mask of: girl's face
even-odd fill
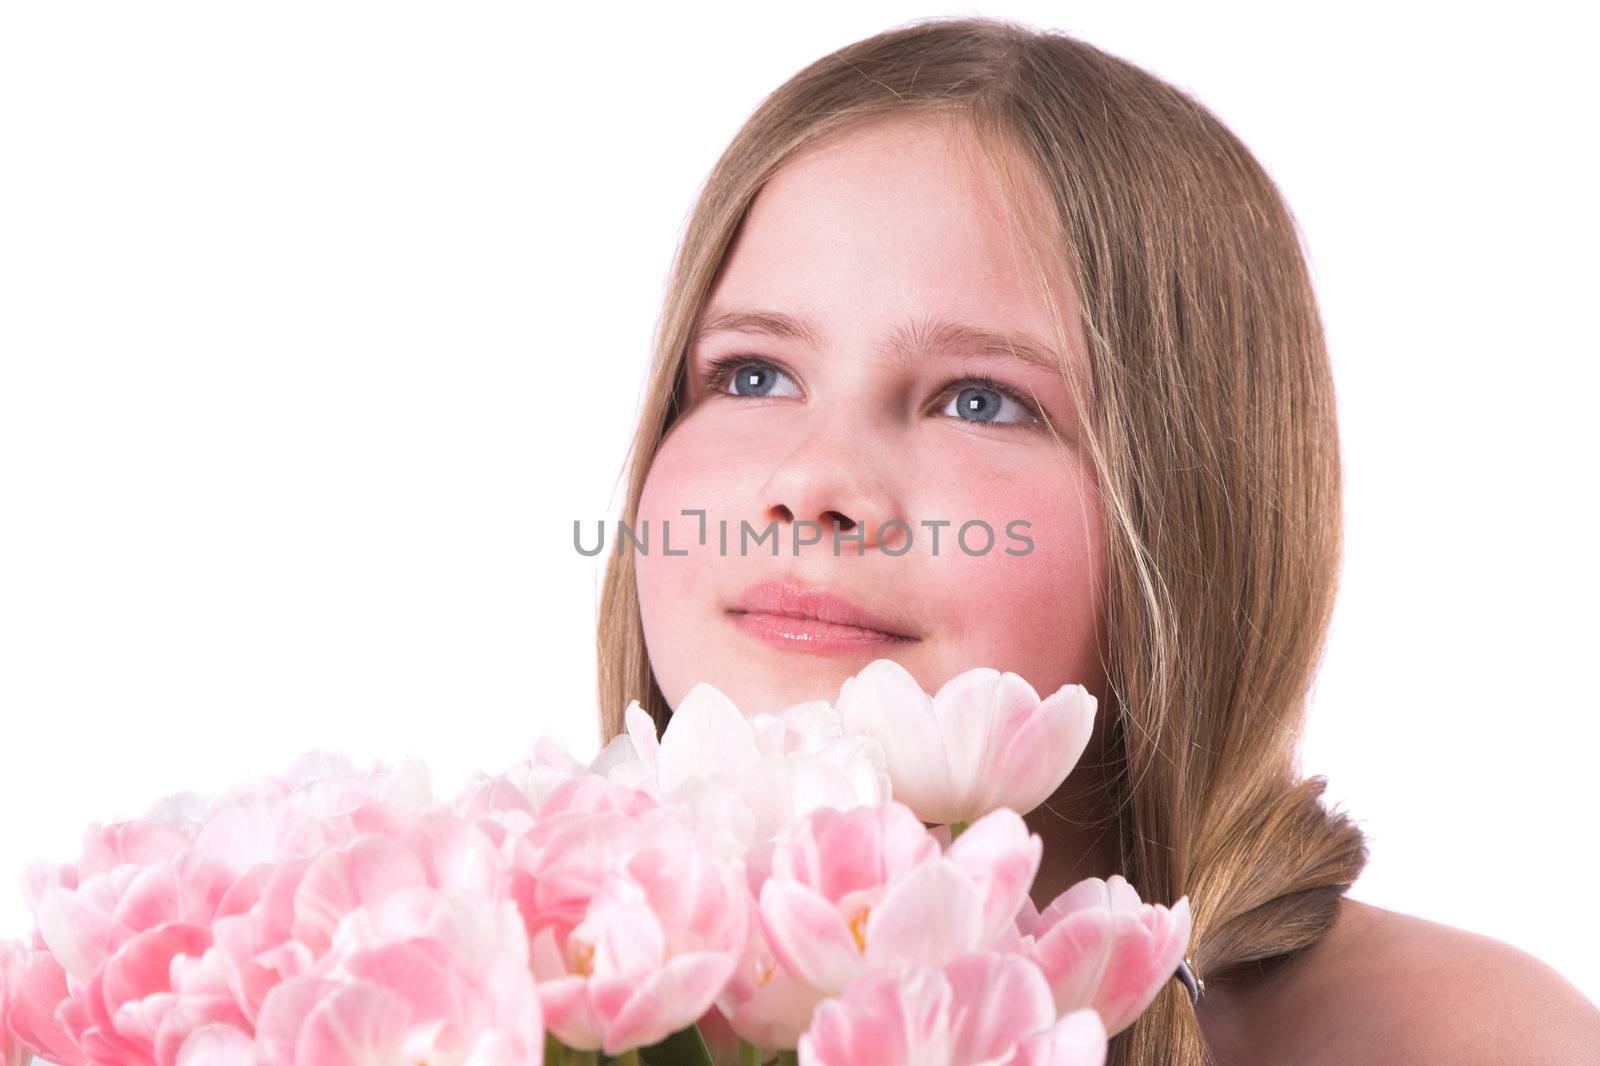
[[[649,529],[648,551],[635,550],[643,627],[654,676],[673,708],[696,682],[710,681],[749,714],[836,696],[843,680],[880,656],[899,661],[930,692],[966,668],[987,666],[1019,673],[1045,696],[1065,683],[1080,683],[1101,695],[1099,593],[1102,553],[1097,490],[1060,370],[1009,353],[1003,338],[1050,361],[1051,319],[1044,291],[1006,228],[999,185],[963,149],[970,134],[937,119],[899,119],[836,135],[793,158],[759,192],[726,259],[688,353],[683,412],[657,451],[644,486],[634,533]],[[841,596],[881,629],[779,617],[819,611],[803,594],[754,605],[741,601],[750,587],[773,580]],[[1086,366],[1077,304],[1059,308],[1072,327],[1067,363],[1080,375]],[[1053,422],[1063,441],[1054,440],[1039,415]],[[834,543],[834,523],[853,538]]]

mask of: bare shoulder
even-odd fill
[[[1455,1066],[1589,1066],[1600,1061],[1600,1010],[1558,972],[1527,952],[1487,936],[1345,898],[1334,927],[1323,941],[1287,966],[1276,988],[1262,999],[1256,1048],[1270,1053],[1263,1064],[1306,1066],[1365,1064],[1369,1066],[1451,1064]]]

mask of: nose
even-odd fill
[[[806,537],[821,535],[815,548],[831,554],[834,535],[850,534],[850,540],[841,540],[838,554],[872,551],[886,545],[892,549],[907,535],[904,529],[893,525],[886,531],[883,524],[900,516],[897,497],[884,469],[889,456],[881,444],[874,449],[834,424],[819,427],[781,459],[763,487],[767,520],[777,522],[786,538],[792,534],[784,528],[800,521],[815,522],[819,528],[815,534],[806,530]]]

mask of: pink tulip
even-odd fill
[[[188,851],[144,865],[121,863],[91,874],[73,888],[64,876],[43,888],[35,911],[36,933],[50,958],[26,967],[15,1027],[43,1053],[59,1055],[61,1066],[97,1059],[143,1063],[156,1061],[156,1050],[169,1028],[188,1017],[174,1010],[178,1002],[170,978],[171,963],[177,955],[201,956],[211,944],[211,921],[218,903],[234,879],[230,871],[200,852]],[[123,826],[106,831],[102,839],[113,851],[125,841],[148,836]],[[88,848],[86,867],[93,870],[104,863]]]
[[[819,808],[844,809],[884,802],[890,795],[882,748],[872,739],[847,733],[836,711],[822,700],[798,704],[777,713],[746,716],[717,688],[701,682],[683,698],[659,741],[653,722],[635,700],[625,711],[626,733],[615,738],[593,765],[610,780],[644,790],[685,812],[711,836],[722,856],[744,859],[752,893],[766,877],[773,839],[797,819]]]
[[[422,764],[360,772],[343,756],[312,752],[285,774],[214,798],[174,793],[136,820],[89,827],[77,863],[34,863],[23,882],[36,921],[29,943],[0,942],[0,1066],[23,1066],[35,1054],[61,1066],[508,1066],[542,1062],[546,1029],[571,1048],[618,1056],[700,1021],[766,1049],[798,1048],[805,1060],[1100,1065],[1106,1039],[1143,1010],[1175,968],[1189,937],[1188,899],[1168,910],[1142,904],[1123,880],[1081,883],[1039,914],[1027,899],[1042,848],[1019,814],[1059,784],[1085,744],[1094,706],[1066,687],[1044,702],[1016,675],[972,669],[928,698],[892,660],[879,660],[841,688],[838,708],[820,700],[748,717],[709,684],[691,690],[662,737],[636,702],[625,712],[626,732],[585,765],[545,738],[503,776],[477,775],[450,803],[435,803]],[[903,777],[908,804],[889,798]]]
[[[990,668],[972,668],[948,680],[931,699],[906,669],[893,659],[878,659],[844,682],[835,703],[846,729],[877,740],[885,752],[894,798],[910,807],[925,822],[944,824],[969,823],[1002,806],[1024,815],[1043,803],[1067,777],[1090,740],[1097,700],[1080,684],[1065,685],[1045,700],[1019,675]]]
[[[511,893],[510,872],[482,830],[439,808],[420,818],[397,840],[368,834],[341,848],[272,868],[266,877],[242,882],[214,926],[218,945],[199,959],[174,961],[180,1007],[215,1000],[245,1003],[248,1021],[227,1026],[201,1016],[178,1028],[183,1039],[158,1048],[158,1062],[237,1062],[241,1066],[403,1061],[516,1063],[542,1056],[543,1034],[523,923]],[[249,1048],[225,1028],[257,1035]]]
[[[593,777],[599,786],[577,782],[551,796],[517,857],[516,893],[531,944],[531,961],[548,1028],[568,1047],[613,1055],[656,1042],[696,1021],[710,1008],[744,951],[748,920],[743,868],[719,857],[703,834],[677,810],[646,805],[633,811],[575,810],[574,806],[603,807],[594,801],[573,802],[582,788],[610,803],[634,792]]]
[[[1014,918],[1037,871],[1042,845],[1013,810],[999,809],[973,823],[945,852],[909,807],[895,803],[843,812],[821,809],[797,823],[781,841],[773,856],[772,875],[759,894],[763,930],[776,958],[794,976],[823,995],[837,995],[868,970],[909,962],[943,963],[969,952],[991,950],[1015,935]]]
[[[265,999],[279,983],[324,968],[348,916],[411,887],[484,897],[486,906],[512,903],[510,871],[493,838],[443,809],[427,810],[424,772],[356,774],[343,761],[307,757],[288,776],[208,802],[180,794],[151,809],[161,822],[134,821],[90,827],[79,863],[30,866],[24,887],[36,918],[36,949],[20,968],[10,1022],[23,1044],[63,1066],[95,1061],[171,1066],[193,1039],[209,1047],[237,1043],[223,1028],[251,1036]]]
[[[475,773],[452,802],[451,809],[457,814],[470,820],[487,817],[506,825],[516,832],[523,832],[532,824],[533,814],[555,790],[574,778],[588,773],[588,768],[565,751],[550,737],[539,737],[531,756],[498,775]]]
[[[427,1062],[432,1066],[504,1066],[543,1062],[544,1035],[538,994],[531,974],[522,918],[514,902],[463,889],[444,890],[426,886],[398,890],[350,912],[340,924],[330,950],[310,972],[279,982],[267,995],[257,1020],[254,1059],[240,1058],[241,1066],[319,1066],[323,1064]],[[214,1028],[190,1035],[189,1042],[205,1046],[214,1041],[226,1050],[231,1039]],[[186,1045],[182,1054],[198,1054]]]
[[[1064,1013],[1091,1005],[1100,1015],[1112,1036],[1132,1023],[1172,977],[1184,955],[1190,937],[1191,917],[1186,895],[1171,908],[1142,902],[1134,889],[1118,874],[1107,880],[1089,878],[1064,891],[1033,921],[1021,920],[1025,953],[1036,963],[1048,981],[1058,1012]]]
[[[819,991],[797,977],[776,958],[762,930],[759,911],[752,901],[746,951],[716,1001],[717,1009],[706,1015],[713,1026],[726,1029],[759,1048],[792,1049],[810,1023],[814,1010],[823,997]],[[707,1028],[703,1019],[702,1032]]]
[[[0,941],[0,1066],[26,1066],[33,1056],[18,1039],[10,1021],[13,994],[20,982],[22,969],[28,953],[26,948],[19,940]]]
[[[33,945],[22,957],[14,957],[8,1021],[9,1031],[22,1047],[61,1066],[75,1066],[87,1060],[56,1013],[56,1008],[69,998],[67,977],[59,962],[49,953],[35,929]]]
[[[222,904],[212,928],[226,982],[248,1018],[255,1018],[270,990],[283,980],[311,972],[315,961],[331,950],[341,925],[358,909],[408,889],[431,888],[486,897],[492,906],[511,898],[510,870],[481,825],[470,824],[442,809],[421,817],[397,840],[371,834],[316,856],[260,867],[238,882]]]
[[[1021,956],[997,952],[962,955],[941,967],[919,964],[874,972],[853,985],[841,998],[824,1001],[798,1045],[800,1066],[850,1066],[869,1062],[879,1066],[1103,1066],[1107,1051],[1107,1033],[1094,1010],[1079,1010],[1058,1018],[1046,981],[1034,965]]]
[[[301,757],[285,774],[269,776],[257,784],[238,787],[208,801],[183,792],[155,804],[141,821],[161,825],[192,839],[197,847],[217,861],[240,873],[257,864],[308,855],[344,844],[365,832],[392,835],[432,805],[430,775],[425,765],[413,758],[392,769],[377,761],[370,770],[360,770],[350,759],[335,753],[312,751]]]
[[[530,833],[530,837],[540,837],[550,834],[559,825],[584,819],[595,814],[620,814],[632,817],[660,807],[660,802],[648,792],[610,781],[598,774],[584,773],[568,780],[551,792],[536,810],[536,831]]]

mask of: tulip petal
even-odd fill
[[[1100,1015],[1090,1007],[1064,1014],[1049,1030],[1025,1039],[1019,1043],[1015,1055],[1002,1066],[1104,1066],[1108,1051],[1108,1035]]]
[[[984,921],[980,942],[985,948],[997,945],[1008,926],[1013,926],[1037,873],[1042,856],[1042,839],[1029,832],[1020,814],[1002,806],[975,821],[945,851],[946,858],[967,874],[977,888],[982,900]]]
[[[865,928],[865,960],[872,967],[915,962],[941,965],[960,955],[978,950],[983,929],[982,904],[970,880],[952,864],[942,859],[918,865],[891,884],[879,904],[870,911]]]
[[[732,954],[720,952],[684,952],[676,955],[637,988],[607,1027],[602,1049],[607,1056],[656,1043],[678,1030],[692,1024],[708,1010],[733,971],[736,960]]]
[[[183,954],[199,957],[211,943],[210,930],[198,926],[172,922],[136,935],[124,943],[103,968],[105,994],[109,1003],[120,1003],[171,989],[170,965],[174,955]]]
[[[537,988],[544,1024],[562,1043],[573,1049],[588,1051],[598,1050],[601,1045],[601,1021],[591,1010],[587,980],[581,977],[573,976],[545,981],[538,984]]]
[[[1108,909],[1090,908],[1071,913],[1053,924],[1041,934],[1037,934],[1028,953],[1047,978],[1059,1014],[1093,1005],[1111,956],[1113,944],[1112,913]]]
[[[700,682],[681,700],[662,736],[658,755],[661,791],[669,797],[682,784],[706,773],[708,767],[733,774],[760,762],[761,756],[744,715],[729,698],[709,683]]]
[[[49,950],[70,976],[86,985],[106,960],[136,931],[118,921],[77,890],[54,887],[45,891],[40,900],[36,920],[38,930]]]
[[[400,1061],[404,1029],[410,1015],[403,999],[386,989],[371,984],[361,983],[337,987],[313,1006],[300,1031],[294,1052],[296,1064],[341,1063],[350,1066],[383,1066]]]
[[[972,821],[988,811],[979,808],[1000,744],[1010,729],[1037,705],[1037,698],[1030,688],[1020,692],[1006,684],[1006,678],[1016,677],[988,667],[966,670],[947,681],[933,697],[933,711],[938,731],[943,738],[949,769],[949,792],[953,806],[948,816],[950,821]]]
[[[343,964],[352,976],[384,988],[394,994],[407,1004],[409,1017],[414,1019],[451,1018],[460,1016],[464,1008],[452,973],[427,940],[401,940],[352,954]]]
[[[1050,797],[1076,766],[1093,734],[1096,698],[1080,685],[1066,685],[1019,719],[996,724],[1002,731],[994,748],[994,758],[985,775],[986,794],[980,797],[987,810],[1004,804],[1026,815]]]
[[[811,1023],[815,1010],[823,998],[813,987],[797,978],[784,966],[773,958],[772,969],[759,978],[752,989],[745,989],[743,1000],[736,1000],[730,995],[719,996],[718,1009],[736,1034],[757,1047],[789,1050],[796,1046],[800,1036]]]
[[[762,886],[759,904],[762,929],[777,960],[801,980],[826,994],[835,994],[843,990],[859,973],[862,966],[861,953],[843,918],[829,901],[801,885],[774,878]]]
[[[932,700],[903,666],[888,658],[876,660],[843,682],[835,704],[846,730],[876,740],[883,750],[893,798],[911,808],[921,821],[943,824],[956,820],[950,786],[950,770],[944,738],[937,727]]]
[[[953,1038],[952,1057],[953,1062],[970,1063],[994,1061],[1009,1053],[1021,1037],[1053,1024],[1057,1015],[1047,982],[1036,966],[1021,956],[997,954],[968,954],[943,967],[956,1001],[965,1008],[963,1021]]]
[[[254,1041],[249,1035],[230,1025],[212,1023],[196,1028],[184,1041],[177,1054],[175,1066],[257,1066],[258,1060]]]
[[[922,1063],[949,1063],[951,1059],[943,1039],[952,1007],[951,988],[937,969],[917,966],[902,973],[883,971],[873,972],[856,983],[843,998],[826,1000],[817,1007],[810,1028],[801,1036],[798,1047],[800,1061],[812,1066],[856,1066],[865,1062],[880,1066],[917,1066]]]
[[[1170,911],[1163,906],[1146,904],[1138,911],[1121,909],[1115,913],[1114,946],[1094,1004],[1104,1020],[1109,1033],[1115,1034],[1130,1025],[1144,1011],[1170,979],[1177,966],[1187,942],[1187,929],[1181,938],[1175,935],[1177,926]]]

